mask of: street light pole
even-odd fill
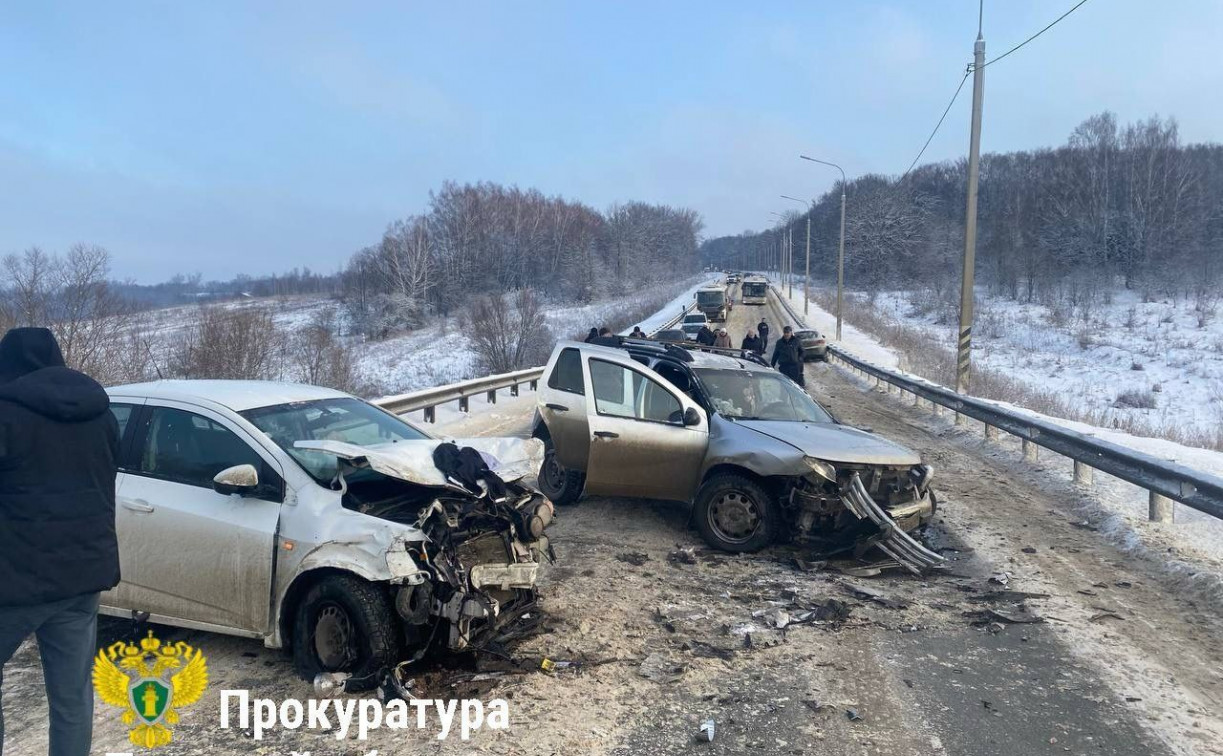
[[[836,168],[841,173],[841,199],[840,238],[838,250],[837,271],[836,331],[836,340],[840,341],[842,337],[843,281],[844,277],[845,214],[846,210],[846,189],[847,181],[843,169],[837,164],[803,155],[799,158]]]
[[[979,15],[979,30],[974,46],[973,81],[973,99],[972,106],[965,234],[957,357],[956,393],[968,393],[971,374],[971,334],[973,325],[975,256],[977,223],[979,160],[983,103],[983,73],[985,54],[985,47]]]
[[[803,288],[804,294],[804,307],[803,312],[804,316],[808,315],[810,298],[810,273],[811,251],[811,219],[814,212],[815,204],[815,200],[810,201],[808,208],[806,223],[806,240],[804,284]],[[782,198],[791,200],[807,206],[808,203],[803,200],[786,195],[781,195]]]

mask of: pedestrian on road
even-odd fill
[[[597,328],[592,327],[584,340],[585,343],[590,343],[594,341],[599,336],[599,332]]]
[[[742,349],[751,351],[759,355],[763,355],[764,347],[754,330],[749,328],[741,346]]]
[[[757,330],[761,343],[761,347],[762,353],[768,346],[770,328],[765,318],[762,317],[761,321],[757,326]]]
[[[723,328],[719,330],[714,342],[713,347],[731,349],[733,345],[727,330]]]
[[[609,328],[603,327],[598,331],[596,337],[589,342],[596,345],[610,346],[615,347],[620,347],[620,341]]]
[[[791,326],[785,326],[783,330],[783,336],[775,345],[770,364],[775,367],[800,386],[804,386],[803,353],[801,343],[794,335]]]
[[[91,676],[100,593],[117,585],[120,577],[115,521],[115,486],[119,433],[106,392],[94,379],[66,367],[60,348],[51,332],[44,328],[14,328],[0,342],[0,577],[0,668],[30,634],[37,638],[49,707],[49,753],[53,756],[88,756],[91,747],[93,708]],[[0,718],[0,743],[4,733]]]
[[[703,324],[696,334],[696,341],[700,344],[706,346],[712,346],[716,340],[716,336],[707,324]]]
[[[643,339],[647,338],[647,334],[638,326],[634,326],[634,328],[630,335],[631,338],[636,338]]]

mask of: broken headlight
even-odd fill
[[[924,465],[916,465],[910,469],[909,475],[916,489],[919,493],[924,493],[928,487],[933,474],[932,466]]]
[[[816,475],[832,483],[836,483],[836,468],[829,463],[813,457],[804,457],[806,463]]]

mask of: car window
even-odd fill
[[[139,461],[139,473],[188,485],[211,488],[214,476],[224,469],[241,464],[252,464],[265,477],[263,459],[242,439],[226,427],[206,417],[180,409],[165,407],[153,407],[144,446]]]
[[[682,409],[679,401],[659,383],[637,372],[620,365],[599,360],[590,360],[590,367],[592,384],[597,413],[605,415],[658,422],[682,423]]]
[[[128,404],[122,404],[110,403],[110,411],[115,418],[118,424],[118,434],[120,439],[122,439],[126,431],[127,424],[130,419],[135,406]]]
[[[581,366],[580,352],[576,349],[566,348],[560,354],[547,383],[550,388],[580,395],[585,395],[585,389]]]

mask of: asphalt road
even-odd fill
[[[508,699],[511,729],[479,732],[471,741],[437,740],[434,732],[374,733],[367,743],[339,742],[328,734],[280,731],[257,744],[245,733],[217,728],[217,690],[239,686],[274,699],[310,696],[285,657],[252,641],[163,629],[206,650],[213,678],[206,699],[185,714],[166,753],[343,753],[664,754],[1223,754],[1221,627],[1216,606],[1183,590],[1156,562],[1122,551],[1083,518],[1092,492],[1074,487],[1056,459],[1026,465],[1013,443],[986,444],[979,434],[909,406],[824,363],[807,369],[808,389],[843,420],[916,448],[934,468],[942,509],[926,540],[949,558],[948,570],[923,580],[889,571],[875,577],[850,577],[835,570],[800,571],[791,547],[734,557],[707,550],[688,525],[684,506],[596,497],[562,511],[550,531],[559,557],[541,586],[547,630],[512,650],[522,668],[476,683],[466,662],[422,670],[421,690],[442,697],[468,695]],[[37,697],[41,678],[32,644],[27,644],[4,672],[9,755],[45,753],[45,707]],[[499,405],[495,417],[471,418],[445,430],[461,435],[525,433],[533,403],[526,397]],[[125,728],[99,708],[95,752],[126,750]],[[821,622],[776,631],[766,613],[805,607],[829,612]],[[739,307],[727,325],[736,341],[764,313],[774,325],[782,320],[775,309]],[[541,657],[577,663],[550,676],[536,671]],[[714,742],[696,742],[705,720],[714,721]],[[106,639],[130,631],[125,623],[106,622]]]

